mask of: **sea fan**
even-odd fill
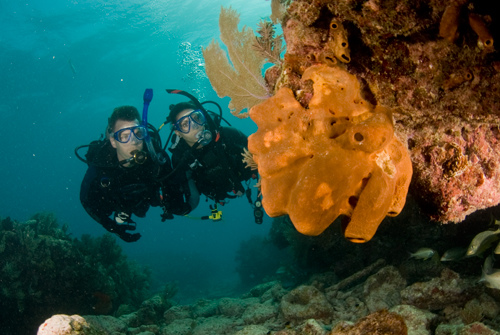
[[[261,20],[258,24],[259,28],[257,32],[260,36],[256,37],[256,41],[253,45],[253,49],[257,51],[270,62],[276,65],[280,66],[282,63],[281,54],[284,50],[284,46],[282,42],[282,35],[275,36],[275,32],[274,25],[269,21],[265,20]]]
[[[212,41],[206,49],[203,49],[203,56],[205,60],[206,70],[207,75],[214,89],[220,97],[228,96],[232,99],[229,105],[232,114],[241,118],[248,117],[247,112],[241,112],[245,109],[249,109],[269,97],[268,90],[262,75],[262,68],[266,61],[264,57],[252,47],[255,41],[255,36],[251,28],[245,27],[240,31],[238,29],[239,15],[234,9],[222,7],[219,19],[220,34],[220,38],[227,48],[228,57],[216,41]]]

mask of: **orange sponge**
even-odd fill
[[[391,112],[386,108],[373,106],[361,97],[359,82],[356,77],[341,69],[320,65],[310,66],[304,73],[302,79],[314,81],[314,95],[310,101],[308,109],[303,108],[290,89],[283,87],[275,95],[250,110],[250,116],[258,126],[258,131],[249,137],[249,148],[257,165],[262,181],[263,206],[269,216],[273,217],[288,214],[297,230],[306,235],[320,235],[341,213],[351,218],[344,231],[345,237],[354,242],[362,243],[371,239],[379,225],[386,215],[395,216],[403,209],[412,173],[411,161],[406,148],[394,135]]]

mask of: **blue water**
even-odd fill
[[[225,118],[249,136],[256,128],[251,119],[239,120],[228,113],[228,98],[219,99],[204,74],[200,48],[219,36],[218,19],[221,6],[231,6],[241,14],[241,24],[256,29],[259,20],[270,15],[270,2],[263,0],[106,1],[86,0],[27,0],[23,1],[1,1],[0,6],[0,123],[2,127],[0,217],[23,221],[40,211],[54,212],[61,223],[66,223],[75,238],[87,233],[98,237],[106,231],[86,214],[79,202],[79,188],[87,166],[74,156],[75,147],[99,138],[114,107],[121,105],[134,105],[141,111],[144,88],[154,88],[154,97],[150,106],[149,121],[157,127],[164,121],[169,104],[185,100],[165,93],[164,88],[178,88],[197,94],[200,100],[217,100],[224,109]],[[272,220],[266,216],[263,225],[255,225],[252,211],[246,199],[238,199],[224,207],[224,220],[220,223],[179,218],[161,223],[159,209],[152,208],[145,219],[136,220],[142,237],[138,242],[130,244],[119,242],[131,259],[152,266],[155,286],[177,279],[186,298],[194,298],[222,290],[229,290],[238,283],[234,258],[241,241],[253,235],[266,235]],[[192,216],[209,215],[208,203],[202,202]],[[162,134],[164,142],[168,134],[165,130]]]

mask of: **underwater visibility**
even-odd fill
[[[500,334],[500,56],[495,40],[500,35],[499,15],[488,1],[456,0],[451,2],[310,0],[192,1],[30,1],[0,4],[2,83],[0,113],[6,131],[0,211],[0,334],[312,335],[397,334],[407,335]]]

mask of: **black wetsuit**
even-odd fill
[[[185,171],[192,170],[192,177],[196,184],[198,191],[216,202],[219,202],[227,198],[234,198],[236,194],[240,192],[244,194],[245,189],[241,183],[255,176],[255,172],[248,168],[244,162],[242,154],[247,145],[247,136],[235,128],[221,127],[219,132],[209,144],[199,149],[193,149],[182,139],[175,145],[169,149],[172,153],[172,160],[173,166],[176,171],[176,179],[182,183],[185,183]]]
[[[108,140],[93,142],[87,155],[89,166],[81,185],[80,200],[87,213],[109,231],[115,233],[124,240],[130,242],[135,241],[140,238],[140,234],[131,234],[125,230],[135,230],[132,219],[125,220],[125,224],[118,224],[115,219],[110,217],[114,213],[126,213],[130,218],[132,214],[140,217],[144,217],[150,206],[163,206],[166,212],[180,215],[185,214],[190,210],[185,202],[182,194],[177,185],[172,184],[169,179],[160,179],[172,172],[171,163],[167,155],[167,162],[162,165],[155,164],[149,155],[144,164],[136,164],[130,167],[119,166],[115,149],[111,145]]]

